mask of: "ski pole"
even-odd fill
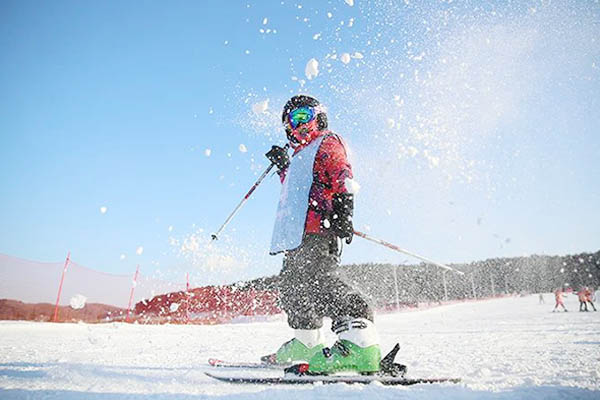
[[[271,163],[265,171],[263,172],[259,178],[228,217],[222,225],[217,232],[211,235],[212,240],[217,240],[218,236],[239,210],[248,199],[254,191],[260,184],[262,181],[268,174],[275,165],[275,163]],[[289,144],[285,144],[284,149],[287,151]]]
[[[424,257],[408,251],[397,246],[382,240],[374,238],[364,233],[358,231],[354,231],[355,235],[375,243],[382,245],[391,249],[399,252],[413,257],[432,264],[444,269],[454,272],[460,275],[464,275],[464,273],[460,271],[450,267],[444,264],[439,263]]]

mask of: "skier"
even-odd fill
[[[597,311],[593,301],[593,296],[592,298],[593,292],[594,291],[589,288],[585,288],[585,301],[590,305],[591,305],[595,312],[596,311]]]
[[[554,292],[555,296],[556,304],[554,309],[553,311],[554,313],[557,309],[559,305],[562,306],[563,310],[566,312],[568,311],[564,305],[563,299],[564,293],[562,289],[560,288],[559,288]]]
[[[539,304],[544,304],[544,298],[542,293],[539,293],[538,300],[539,300]]]
[[[584,289],[585,298],[585,302],[588,304],[590,304],[594,311],[597,311],[594,304],[592,300],[592,290],[589,289],[591,288],[585,287]]]
[[[286,149],[274,145],[265,156],[276,165],[283,185],[275,221],[270,253],[274,255],[283,252],[284,258],[280,278],[281,307],[287,313],[289,326],[294,329],[294,337],[285,343],[273,354],[262,358],[263,362],[284,363],[308,361],[310,373],[329,373],[341,371],[378,372],[381,355],[378,337],[374,325],[373,310],[364,298],[340,278],[338,271],[342,241],[351,244],[354,230],[352,222],[355,186],[345,144],[340,136],[328,130],[327,114],[324,108],[315,98],[305,95],[296,95],[284,105],[282,120],[293,154],[290,160]],[[332,347],[326,348],[322,329],[324,316],[332,319],[332,329],[339,338]]]
[[[579,291],[577,293],[579,301],[579,311],[582,312],[588,312],[586,301],[587,300],[586,289],[585,287],[581,287]]]

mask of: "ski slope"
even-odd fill
[[[254,361],[290,337],[290,331],[282,318],[278,317],[271,321],[205,326],[102,324],[60,324],[0,321],[0,399],[7,399],[202,399],[353,399],[362,398],[385,399],[587,399],[600,398],[600,312],[579,313],[576,295],[566,296],[566,304],[570,312],[552,313],[554,296],[545,294],[545,304],[539,304],[537,295],[461,303],[410,312],[379,315],[376,320],[385,352],[398,340],[402,347],[397,360],[408,365],[411,377],[443,376],[462,377],[462,384],[422,385],[410,387],[385,387],[378,384],[350,386],[341,384],[296,387],[238,386],[214,381],[204,375],[208,357]]]

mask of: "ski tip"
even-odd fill
[[[215,358],[209,358],[208,360],[208,364],[212,366],[217,366],[223,363],[223,361]]]
[[[204,372],[205,375],[213,379],[220,380],[222,380],[222,378],[218,376],[212,374],[208,372]]]
[[[277,361],[276,353],[271,353],[273,354],[266,355],[261,357],[260,359],[263,364],[272,365],[276,365],[278,364]]]

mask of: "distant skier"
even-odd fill
[[[353,214],[354,194],[353,174],[347,156],[347,149],[340,136],[328,130],[326,111],[316,99],[305,95],[291,97],[283,109],[282,120],[290,145],[294,150],[291,161],[285,149],[275,145],[265,156],[276,165],[283,184],[273,233],[270,254],[285,253],[280,278],[280,288],[282,307],[287,314],[289,326],[294,329],[294,338],[284,344],[273,354],[261,358],[266,362],[282,363],[308,361],[309,372],[326,373],[351,370],[361,372],[373,372],[379,370],[381,355],[378,337],[375,330],[373,310],[364,298],[340,278],[337,271],[340,260],[341,239],[349,244],[353,237]],[[332,348],[325,348],[324,335],[321,330],[324,316],[332,319],[332,330],[339,336]]]
[[[588,312],[587,303],[586,305],[587,299],[587,292],[585,287],[583,287],[577,292],[579,303],[579,311],[582,312]]]
[[[597,311],[593,302],[595,296],[593,290],[589,288],[586,288],[586,301],[589,305],[590,304],[594,311]]]
[[[597,311],[593,302],[593,298],[592,297],[593,293],[591,289],[587,287],[585,287],[584,290],[585,298],[585,302],[591,306],[593,310],[593,311]]]
[[[566,313],[568,311],[564,305],[563,299],[564,297],[564,293],[562,289],[560,288],[559,288],[553,293],[555,294],[555,298],[556,304],[554,309],[553,312],[555,312],[560,305]]]
[[[544,304],[544,297],[542,293],[539,293],[538,300],[539,298],[539,304]]]

